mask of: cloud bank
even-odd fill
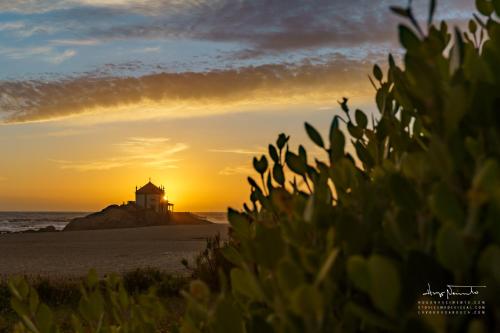
[[[368,95],[368,87],[366,75],[371,67],[371,63],[351,60],[336,55],[330,62],[315,64],[308,61],[299,65],[276,64],[202,72],[160,73],[134,77],[106,77],[84,76],[53,81],[20,81],[0,82],[0,117],[4,123],[12,123],[47,120],[95,112],[106,112],[118,108],[126,108],[137,107],[143,104],[154,105],[158,108],[165,106],[206,105],[221,106],[238,103],[258,103],[270,105],[277,101],[293,104],[298,101],[319,100],[329,100],[333,102],[346,94],[353,95]],[[177,110],[180,116],[186,111]]]
[[[4,0],[0,5],[0,11],[11,11],[23,13],[52,13],[50,19],[58,29],[62,26],[70,27],[80,36],[84,36],[83,40],[97,40],[101,41],[139,39],[187,39],[241,44],[243,48],[234,55],[238,57],[255,57],[263,54],[284,52],[325,47],[341,47],[372,43],[394,42],[396,38],[395,29],[396,17],[389,12],[388,6],[398,4],[405,7],[407,0],[337,0],[316,0],[312,1],[302,0],[197,0],[143,0],[139,1],[125,0]],[[439,2],[439,12],[450,19],[460,16],[460,12],[466,9],[470,12],[472,1],[462,0],[444,0]],[[414,4],[421,13],[425,13],[429,2],[425,1]],[[15,22],[5,24],[5,28],[12,28]]]
[[[13,61],[31,58],[44,61],[50,65],[78,63],[85,56],[93,56],[93,48],[103,51],[110,41],[128,41],[128,56],[137,59],[168,51],[157,45],[142,45],[134,49],[134,41],[155,40],[188,40],[205,41],[219,46],[227,42],[232,46],[221,50],[217,59],[188,60],[208,63],[205,71],[167,72],[159,68],[149,75],[140,74],[140,62],[127,62],[130,66],[121,66],[114,58],[102,67],[110,71],[85,75],[66,77],[56,80],[36,80],[0,81],[0,122],[11,123],[51,120],[84,114],[106,112],[119,109],[134,109],[144,117],[159,115],[165,114],[166,108],[171,116],[185,115],[191,106],[211,112],[216,112],[231,104],[251,104],[296,103],[311,100],[335,100],[345,95],[368,95],[366,77],[377,57],[370,53],[383,47],[384,53],[395,39],[395,16],[389,13],[388,6],[397,3],[405,5],[407,1],[387,0],[376,1],[368,0],[273,0],[187,0],[5,0],[0,3],[0,13],[14,12],[21,17],[0,24],[0,31],[28,36],[41,33],[50,34],[42,46],[2,46],[0,39],[0,55]],[[442,0],[440,4],[441,12],[458,19],[462,10],[471,6],[469,1]],[[248,61],[226,69],[220,69],[219,61]],[[267,66],[260,59],[267,55],[277,56]],[[316,60],[301,62],[304,58],[317,56]],[[423,8],[428,4],[424,1],[415,4]],[[132,74],[125,78],[124,72]],[[109,49],[110,56],[116,53]]]

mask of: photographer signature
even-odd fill
[[[459,285],[447,285],[445,291],[432,291],[431,288],[430,283],[428,283],[427,291],[422,294],[422,296],[439,296],[440,299],[446,295],[446,299],[449,299],[450,296],[465,296],[478,295],[479,291],[478,288],[486,288],[486,286]]]

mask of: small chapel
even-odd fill
[[[149,182],[143,186],[139,188],[136,185],[135,198],[135,204],[139,207],[153,210],[159,213],[168,213],[173,212],[174,204],[169,202],[165,194],[165,190],[164,186],[156,186],[149,179]]]

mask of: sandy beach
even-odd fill
[[[55,277],[82,276],[86,274],[90,268],[96,268],[99,274],[125,271],[143,267],[154,267],[174,273],[181,273],[186,272],[180,261],[184,258],[190,260],[205,247],[205,238],[221,233],[222,238],[226,237],[228,225],[224,224],[212,224],[210,225],[178,225],[106,230],[97,230],[62,232],[6,234],[0,236],[0,276],[9,276],[18,274],[37,275]]]

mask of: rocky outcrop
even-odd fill
[[[53,226],[45,226],[47,227],[36,229],[32,229],[24,231],[22,232],[25,233],[29,233],[46,232],[54,232],[59,231]]]
[[[169,224],[180,225],[187,225],[206,224],[211,224],[213,223],[209,221],[194,214],[186,212],[175,212],[171,214],[171,219]]]
[[[90,214],[86,216],[73,219],[64,229],[64,231],[87,230],[103,229],[126,228],[151,226],[183,224],[210,224],[211,222],[196,216],[190,213],[172,213],[168,214],[158,213],[152,210],[139,207],[134,204],[127,204],[125,205],[111,205],[99,212]]]
[[[20,231],[0,231],[0,235],[7,234],[14,234],[21,233],[19,234],[28,233],[35,233],[52,232],[56,232],[60,231],[58,230],[53,226],[47,226],[42,228],[36,229],[31,229]]]

